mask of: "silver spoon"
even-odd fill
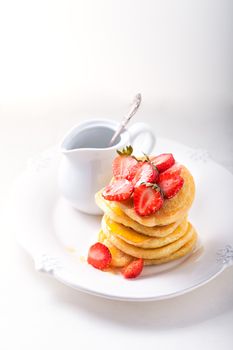
[[[122,132],[133,116],[137,111],[141,103],[141,95],[139,92],[134,98],[134,99],[127,114],[126,114],[118,128],[114,134],[110,141],[109,146],[112,146],[116,139]]]

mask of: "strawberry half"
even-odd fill
[[[135,187],[140,185],[143,182],[148,182],[152,183],[157,181],[159,173],[158,172],[156,168],[149,162],[139,162],[136,171],[136,173],[132,181]]]
[[[174,165],[165,171],[163,172],[159,175],[160,179],[164,178],[163,177],[163,176],[167,176],[168,172],[170,174],[180,175],[181,174],[182,166],[182,165],[176,162]]]
[[[144,263],[143,259],[140,258],[140,259],[135,260],[130,263],[125,267],[122,269],[122,273],[124,277],[128,279],[131,278],[135,278],[140,275],[143,269]]]
[[[116,179],[126,179],[130,181],[131,180],[134,178],[137,168],[137,164],[138,164],[137,160],[131,156],[119,155],[121,156],[118,156],[113,160],[112,167],[113,174]]]
[[[157,156],[151,158],[150,161],[155,165],[159,172],[162,172],[168,169],[173,165],[175,164],[175,160],[172,154],[170,153],[166,153],[168,154],[161,154]]]
[[[134,208],[137,214],[141,216],[146,216],[154,213],[160,209],[162,207],[163,203],[163,197],[160,191],[160,190],[156,184],[142,184],[134,189]]]
[[[110,251],[107,246],[99,242],[97,242],[89,248],[88,255],[88,260],[87,258],[88,263],[92,265],[93,267],[101,270],[106,268],[110,265],[112,258]]]
[[[132,183],[125,179],[121,179],[117,180],[105,187],[102,193],[102,196],[106,199],[110,201],[122,201],[128,199],[131,195],[133,191],[134,188]]]
[[[182,187],[184,183],[184,180],[180,175],[175,173],[171,173],[167,172],[166,174],[164,173],[160,174],[158,182],[158,184],[160,187],[163,193],[165,198],[169,199],[173,197],[179,192]]]

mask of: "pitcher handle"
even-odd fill
[[[130,142],[134,149],[134,154],[144,155],[143,154],[143,153],[150,154],[152,151],[156,143],[156,139],[155,135],[148,124],[140,122],[141,123],[136,123],[131,126],[128,130],[130,137]]]

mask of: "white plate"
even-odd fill
[[[189,219],[196,228],[200,238],[198,246],[194,253],[183,259],[159,266],[145,267],[141,277],[134,280],[126,280],[119,274],[104,272],[95,269],[86,263],[83,258],[87,255],[88,248],[97,238],[101,218],[82,214],[75,210],[59,195],[56,178],[60,155],[56,149],[50,150],[30,161],[28,168],[20,177],[13,188],[10,205],[9,219],[14,225],[15,230],[19,242],[34,259],[36,269],[50,274],[58,280],[72,287],[85,292],[108,298],[121,300],[136,301],[156,300],[168,298],[183,294],[204,284],[216,276],[233,263],[233,236],[232,232],[233,222],[232,208],[233,192],[233,176],[225,169],[212,161],[206,151],[192,149],[175,142],[164,139],[158,139],[156,153],[172,152],[178,161],[186,165],[193,174],[196,184],[196,197],[190,212]]]

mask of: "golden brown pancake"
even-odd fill
[[[100,230],[98,238],[99,241],[108,247],[111,253],[112,257],[111,266],[116,267],[123,267],[129,264],[134,258],[124,253],[113,245],[107,238],[107,237],[102,230]]]
[[[173,260],[178,259],[187,255],[191,252],[192,252],[195,247],[197,240],[197,235],[195,230],[193,228],[193,234],[191,239],[179,249],[168,256],[163,258],[157,259],[144,259],[144,264],[147,265],[157,265],[161,264],[166,263]],[[110,250],[112,255],[112,259],[111,266],[116,267],[123,267],[129,264],[134,258],[131,256],[123,252],[111,243],[103,232],[104,231],[100,231],[99,236],[99,241],[104,244],[108,246]]]
[[[157,238],[144,235],[137,232],[132,229],[121,224],[117,223],[112,220],[105,214],[102,220],[102,230],[107,234],[113,235],[134,246],[147,249],[150,248],[158,248],[176,241],[185,234],[188,226],[188,224],[186,217],[182,222],[171,234],[164,237]]]
[[[197,239],[197,234],[195,230],[193,230],[193,234],[191,239],[184,245],[179,249],[173,253],[166,257],[158,259],[145,259],[144,262],[145,265],[157,265],[169,262],[170,261],[178,259],[187,255],[193,251],[196,245]]]
[[[194,230],[191,224],[189,223],[188,227],[184,235],[178,239],[178,240],[167,245],[162,247],[150,249],[147,249],[136,247],[126,242],[112,234],[110,234],[106,231],[103,232],[107,235],[108,240],[115,246],[125,253],[129,255],[133,256],[137,258],[150,259],[158,259],[166,257],[173,253],[184,245],[192,238]]]
[[[123,225],[129,227],[138,232],[149,236],[156,237],[164,237],[172,233],[177,227],[184,219],[188,213],[183,214],[182,212],[182,216],[178,218],[176,222],[167,225],[150,227],[144,226],[137,222],[132,219],[123,212],[115,201],[108,201],[104,199],[102,195],[102,191],[99,191],[95,196],[96,203],[104,212],[104,213],[114,221]]]
[[[182,188],[173,198],[165,200],[163,205],[161,209],[154,214],[147,216],[141,216],[136,213],[133,206],[133,200],[131,199],[127,201],[121,202],[115,202],[118,207],[128,216],[133,220],[141,224],[142,225],[152,227],[158,225],[167,225],[176,222],[180,218],[185,216],[192,204],[195,194],[195,186],[193,178],[191,174],[188,169],[182,166],[181,175],[184,179],[184,184]]]

